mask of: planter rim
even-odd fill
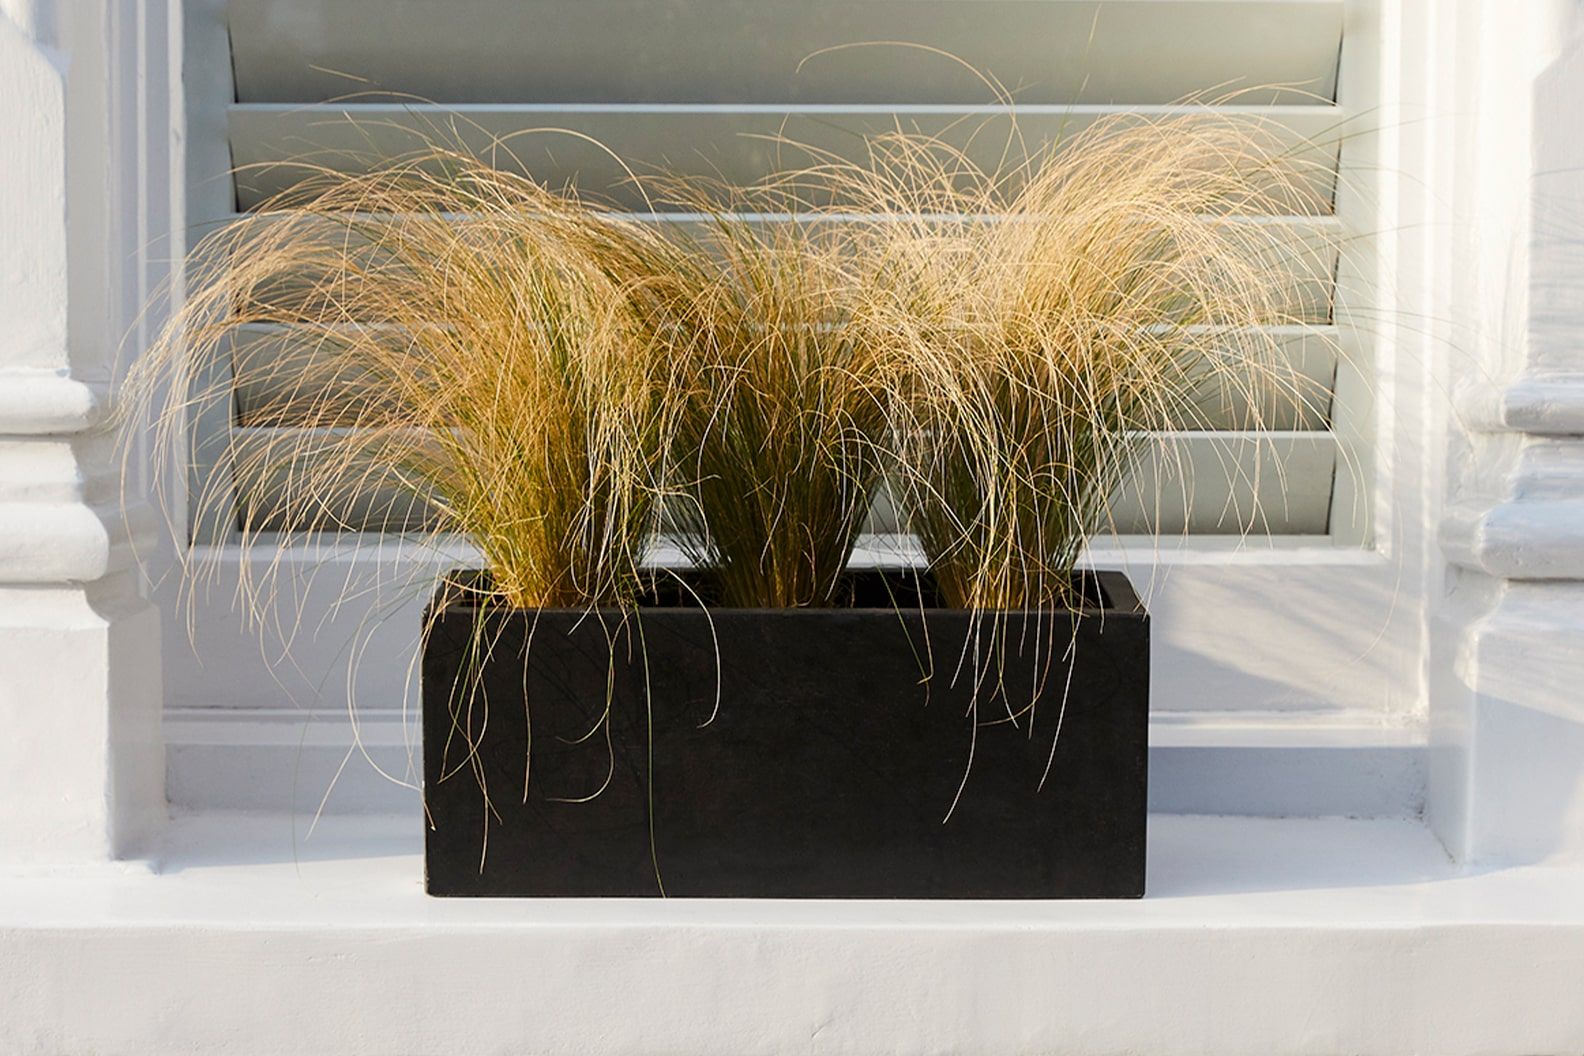
[[[801,617],[805,618],[844,613],[903,613],[933,616],[972,614],[982,618],[1052,619],[1061,615],[1061,610],[1029,609],[988,609],[976,610],[936,605],[922,606],[807,606],[774,608],[715,605],[636,605],[626,608],[609,605],[530,607],[512,607],[492,602],[488,610],[516,614],[567,613],[588,616],[597,615],[625,619],[634,614],[665,612],[699,611],[713,615],[748,615]],[[1097,605],[1086,602],[1070,615],[1091,617],[1145,615],[1145,607],[1126,573],[1112,569],[1074,573],[1074,578],[1092,578],[1102,591],[1103,602]],[[450,610],[478,610],[483,608],[475,599],[476,593],[466,586],[466,579],[484,575],[483,569],[455,567],[438,578],[433,597],[425,612],[433,613],[438,607]],[[448,586],[457,588],[447,597]],[[904,569],[884,571],[911,572]]]

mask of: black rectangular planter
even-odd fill
[[[897,605],[776,611],[668,606],[642,607],[624,623],[615,611],[514,610],[451,600],[432,612],[422,660],[427,890],[445,896],[652,896],[734,897],[977,898],[1139,898],[1144,889],[1149,658],[1147,615],[1124,575],[1100,572],[1084,585],[1093,601],[1075,622],[1005,613],[994,637],[988,617],[977,630],[980,655],[992,636],[1004,645],[975,692],[973,622],[962,610],[920,609],[917,590],[901,574],[859,573],[856,601],[895,597]],[[1031,734],[1028,714],[1005,721],[1037,697]]]

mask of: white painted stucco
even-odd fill
[[[1282,554],[1173,558],[1201,599],[1290,584],[1316,616],[1276,628],[1259,674],[1279,678],[1309,642],[1358,631],[1326,583],[1386,591],[1405,600],[1384,661],[1367,653],[1331,687],[1357,709],[1308,714],[1191,712],[1161,718],[1154,735],[1176,812],[1386,815],[1387,821],[1156,819],[1151,900],[1104,906],[434,904],[419,894],[415,810],[388,786],[349,785],[357,804],[308,840],[302,800],[280,790],[286,774],[334,772],[351,734],[235,705],[268,684],[269,672],[232,652],[202,681],[166,660],[189,647],[167,585],[142,582],[174,543],[143,498],[156,469],[132,457],[130,479],[104,433],[105,395],[124,334],[133,353],[151,324],[137,315],[181,242],[178,0],[0,0],[0,820],[0,1051],[20,1053],[666,1051],[1380,1052],[1504,1053],[1584,1051],[1576,981],[1584,962],[1584,113],[1584,47],[1575,0],[1370,0],[1349,7],[1360,30],[1380,34],[1379,94],[1393,103],[1379,163],[1401,173],[1379,215],[1401,231],[1374,266],[1423,298],[1420,314],[1380,363],[1392,404],[1357,437],[1386,451],[1372,549],[1284,564]],[[1183,621],[1176,677],[1229,686],[1251,674],[1194,663],[1197,626]],[[370,748],[398,761],[409,746],[400,724],[372,730]],[[180,820],[166,832],[166,745]],[[211,621],[196,631],[202,646],[236,631]]]
[[[104,384],[115,352],[105,279],[112,266],[111,179],[127,171],[108,134],[110,41],[105,13],[88,3],[57,11],[51,3],[10,3],[0,19],[0,138],[6,156],[0,170],[0,441],[0,721],[9,731],[0,741],[0,863],[33,867],[98,861],[133,853],[155,833],[164,816],[158,613],[143,599],[133,568],[131,531],[141,518],[136,503],[122,516],[115,449],[101,429]]]

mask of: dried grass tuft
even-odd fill
[[[1256,432],[1315,394],[1307,391],[1271,328],[1303,322],[1299,293],[1330,261],[1325,246],[1295,251],[1288,229],[1237,219],[1313,209],[1310,175],[1266,128],[1216,117],[1182,116],[1156,120],[1124,115],[1097,123],[1005,172],[982,172],[941,142],[904,134],[876,138],[863,165],[828,162],[799,179],[835,189],[838,209],[870,218],[853,232],[852,324],[864,346],[892,368],[892,430],[899,494],[949,605],[982,611],[1069,608],[1073,567],[1091,536],[1112,529],[1107,506],[1153,444],[1172,462],[1169,433],[1203,428],[1226,407],[1246,407],[1244,428]]]
[[[982,611],[1071,608],[1071,571],[1088,539],[1108,529],[1108,503],[1161,435],[1204,427],[1219,407],[1244,406],[1247,431],[1310,397],[1270,328],[1304,321],[1298,293],[1330,257],[1323,246],[1294,254],[1289,229],[1237,218],[1319,210],[1310,175],[1269,129],[1220,116],[1117,117],[989,173],[940,140],[903,132],[870,138],[862,162],[825,157],[747,190],[678,179],[651,180],[651,194],[703,217],[696,225],[637,223],[455,151],[434,149],[354,175],[319,170],[269,207],[202,241],[188,269],[188,299],[135,372],[128,393],[153,408],[159,454],[185,462],[191,420],[215,413],[244,427],[204,437],[190,522],[250,545],[276,531],[306,540],[379,521],[430,539],[458,533],[478,546],[499,600],[516,607],[632,605],[641,592],[643,554],[662,520],[695,559],[718,573],[721,603],[763,608],[830,604],[876,492],[888,478],[950,605]],[[238,512],[235,494],[269,497]]]
[[[850,324],[851,261],[827,222],[799,218],[795,203],[765,187],[746,190],[672,180],[656,189],[701,221],[674,227],[666,258],[650,261],[648,283],[667,289],[665,308],[654,316],[658,349],[675,370],[675,418],[673,536],[696,563],[711,570],[723,605],[768,608],[830,605],[881,478],[890,426],[882,362]]]
[[[622,222],[466,155],[438,151],[358,176],[324,172],[198,245],[188,269],[189,297],[135,371],[128,390],[135,402],[155,402],[156,444],[163,457],[184,460],[188,422],[217,405],[242,428],[209,439],[199,462],[217,467],[196,483],[191,521],[222,534],[231,526],[244,549],[274,531],[309,541],[373,523],[391,524],[426,538],[458,533],[478,546],[500,601],[519,607],[628,604],[636,594],[643,551],[653,531],[667,439],[667,387],[633,298],[601,252]],[[268,495],[267,514],[234,506],[238,495]]]

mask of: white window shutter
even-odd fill
[[[947,134],[998,118],[993,94],[968,67],[988,72],[1017,99],[1018,126],[1029,143],[1049,142],[1106,113],[1170,111],[1191,95],[1213,100],[1253,87],[1216,111],[1283,131],[1310,164],[1319,202],[1333,202],[1342,114],[1335,102],[1344,19],[1342,0],[655,0],[234,0],[225,9],[234,91],[223,120],[202,125],[226,136],[233,164],[232,207],[248,211],[292,182],[294,159],[355,168],[371,155],[408,153],[438,130],[484,150],[493,138],[549,128],[583,131],[638,168],[664,166],[748,181],[790,161],[767,134],[851,154],[865,133],[899,127]],[[1313,398],[1275,423],[1277,437],[1240,432],[1240,408],[1228,408],[1213,430],[1174,437],[1172,473],[1148,463],[1112,507],[1117,532],[1327,534],[1338,465],[1329,398],[1336,373],[1335,259],[1315,262],[1304,249],[1304,232],[1334,233],[1335,215],[1310,215],[1240,218],[1240,222],[1290,225],[1306,277],[1298,313],[1306,322],[1280,334]],[[565,136],[529,134],[511,140],[516,164],[551,185],[571,182],[643,214],[650,206],[633,194],[607,152]],[[352,529],[393,530],[414,526],[423,511],[375,490],[353,503]],[[238,519],[267,530],[279,501],[267,482],[236,480]],[[238,392],[231,427],[242,445],[269,444],[272,430],[249,425],[249,411],[270,393]],[[236,354],[285,354],[291,335],[262,331],[239,334]],[[840,47],[863,41],[906,41],[921,47]],[[982,136],[970,147],[1000,153],[994,136]],[[687,217],[650,215],[655,222],[687,222]]]

